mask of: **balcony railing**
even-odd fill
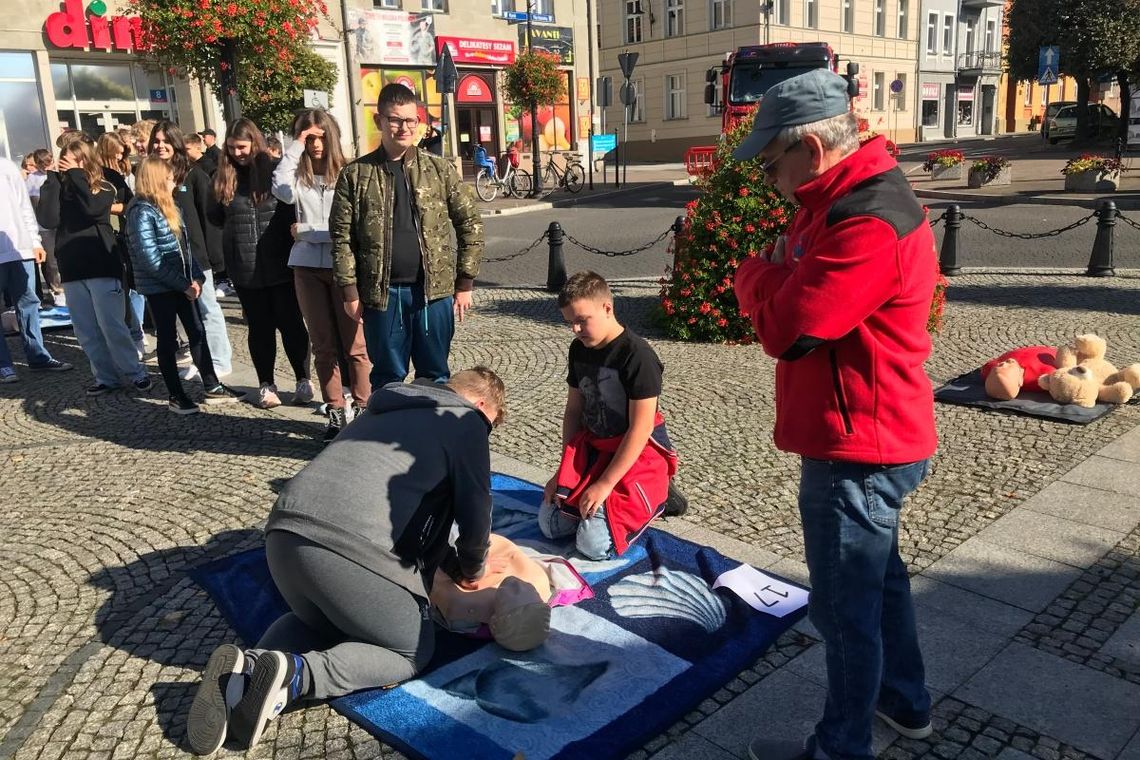
[[[959,55],[957,62],[957,68],[959,72],[987,72],[999,73],[1002,69],[1002,57],[1000,52],[985,52],[978,51]]]

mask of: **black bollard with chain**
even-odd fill
[[[678,263],[679,247],[678,240],[684,229],[685,216],[677,216],[670,228],[674,235],[673,242],[673,260],[672,267],[675,272]]]
[[[1117,209],[1114,202],[1110,200],[1101,202],[1096,212],[1097,220],[1097,231],[1086,275],[1093,277],[1104,277],[1115,276],[1113,257],[1114,237],[1117,213]]]
[[[958,248],[958,235],[963,216],[959,205],[953,204],[946,209],[944,221],[945,230],[940,253],[939,264],[942,274],[948,276],[952,276],[958,273],[960,269],[957,262]]]
[[[550,223],[547,232],[547,239],[549,247],[548,272],[546,288],[548,292],[558,292],[565,284],[568,278],[563,251],[564,233],[559,223],[555,221]]]

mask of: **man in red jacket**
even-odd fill
[[[765,352],[777,359],[775,445],[802,457],[799,503],[811,582],[810,617],[825,641],[829,692],[822,719],[803,746],[755,739],[749,747],[752,758],[872,758],[871,725],[875,714],[908,738],[923,738],[931,733],[927,693],[907,572],[898,552],[898,519],[903,500],[925,479],[936,444],[931,385],[923,366],[932,346],[925,327],[937,277],[937,256],[925,213],[879,136],[860,146],[844,79],[826,70],[814,70],[772,87],[764,97],[750,134],[733,153],[737,160],[759,159],[770,183],[800,206],[791,226],[769,254],[744,261],[737,273],[734,287],[742,311],[750,317]]]

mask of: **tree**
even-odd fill
[[[541,170],[537,113],[539,106],[554,106],[565,94],[565,77],[559,67],[559,59],[554,53],[529,47],[517,55],[514,62],[504,70],[504,85],[508,99],[511,103],[528,111],[531,125],[531,143],[533,167],[533,186],[535,193],[541,189]]]
[[[1037,75],[1039,48],[1048,45],[1057,45],[1060,49],[1060,73],[1075,78],[1078,89],[1078,134],[1083,138],[1089,137],[1088,102],[1092,86],[1101,75],[1114,75],[1131,69],[1140,57],[1140,0],[1011,0],[1008,15],[1008,66],[1010,75],[1017,80],[1033,80]]]
[[[237,98],[242,75],[236,69],[240,63],[253,67],[252,77],[264,77],[263,71],[278,72],[289,71],[298,57],[307,51],[306,39],[321,16],[328,16],[325,0],[129,0],[128,11],[141,17],[149,55],[160,65],[172,70],[181,70],[208,84],[226,105],[227,119],[233,119],[240,107]],[[250,80],[245,90],[259,101],[265,92]],[[308,70],[316,70],[310,60]]]
[[[296,111],[304,107],[303,89],[312,89],[331,92],[336,83],[337,73],[336,66],[308,48],[297,53],[287,68],[270,67],[263,70],[256,60],[245,58],[240,60],[238,68],[237,89],[243,108],[243,115],[253,120],[265,132],[290,131]]]

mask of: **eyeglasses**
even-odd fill
[[[774,171],[777,165],[786,155],[800,144],[802,140],[796,140],[788,146],[774,158],[761,164],[760,169],[767,175],[771,175]]]
[[[420,121],[418,117],[403,118],[403,119],[387,115],[383,115],[384,118],[390,126],[394,126],[397,130],[404,128],[411,130],[416,128],[419,125]]]

